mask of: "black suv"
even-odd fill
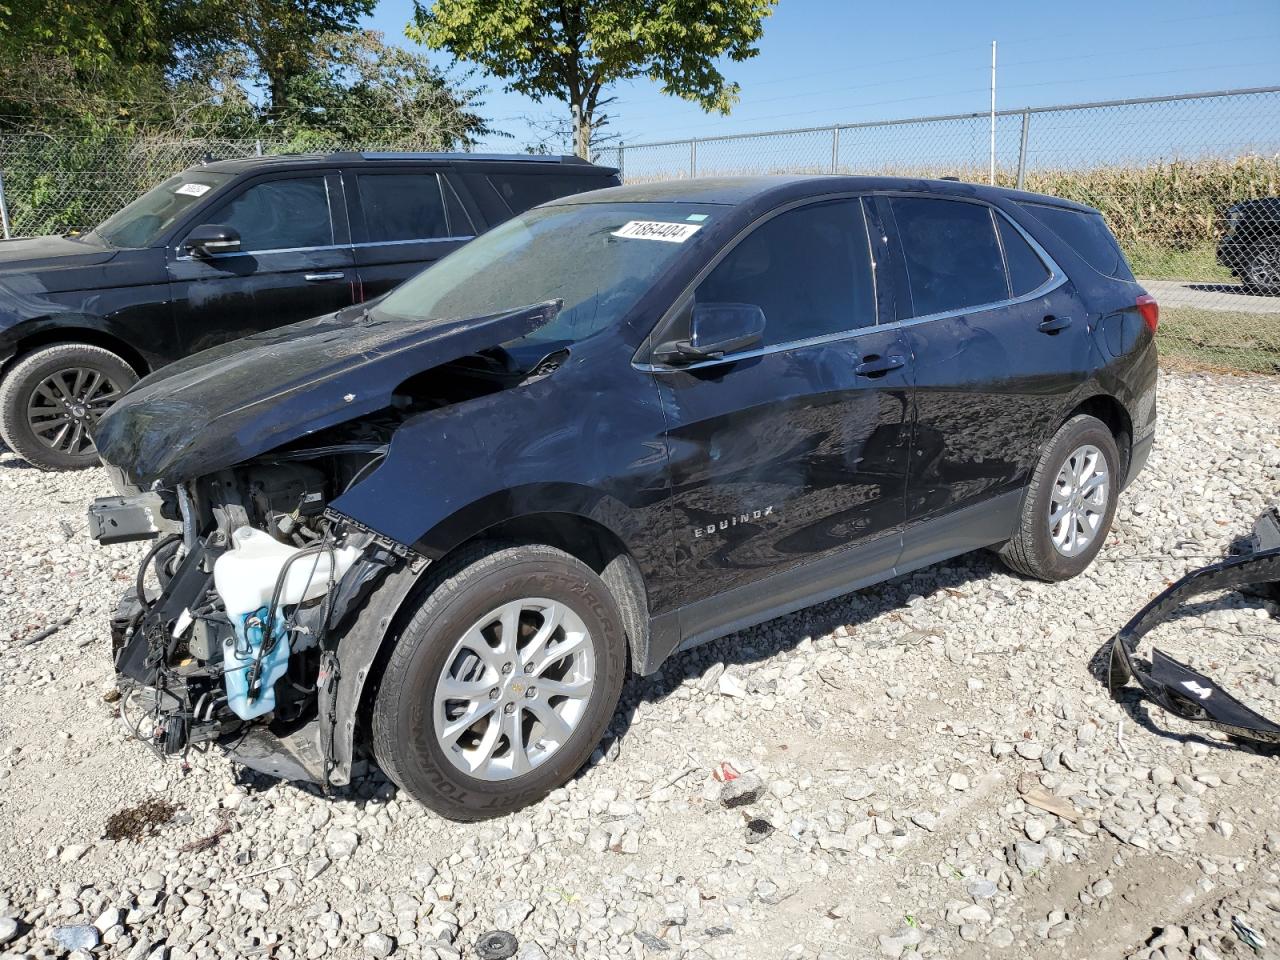
[[[1217,260],[1241,279],[1243,286],[1250,292],[1261,294],[1280,294],[1280,197],[1265,197],[1234,204],[1226,210],[1224,231],[1217,248]]]
[[[322,156],[284,156],[213,162],[167,179],[86,235],[0,242],[0,437],[27,461],[48,469],[69,469],[96,464],[92,435],[98,415],[141,376],[171,361],[222,342],[373,299],[488,228],[550,198],[618,184],[617,171],[569,157],[450,154],[339,153]]]
[[[94,503],[91,526],[103,542],[158,536],[112,626],[125,709],[139,735],[171,754],[195,742],[222,741],[242,763],[280,776],[343,784],[369,755],[410,795],[453,818],[477,818],[529,804],[574,775],[611,719],[627,670],[651,675],[676,651],[970,550],[993,547],[1015,571],[1052,581],[1080,574],[1104,545],[1120,491],[1145,464],[1155,432],[1157,304],[1139,287],[1096,210],[1044,196],[952,182],[856,177],[779,177],[634,185],[558,200],[511,219],[365,309],[349,309],[192,356],[142,381],[101,420],[98,446],[122,496]]]

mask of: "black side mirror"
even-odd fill
[[[655,350],[654,359],[658,362],[678,365],[720,358],[754,348],[762,343],[766,320],[763,310],[755,304],[725,303],[696,303],[691,311],[688,339],[664,343]]]
[[[212,224],[203,224],[194,228],[186,238],[185,245],[193,256],[209,256],[215,254],[240,252],[241,239],[238,231],[228,225]]]

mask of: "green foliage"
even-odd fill
[[[297,129],[301,136],[372,147],[444,150],[473,145],[479,137],[493,133],[475,109],[479,90],[457,87],[422,54],[385,44],[375,30],[332,34],[319,39],[309,70],[290,81],[287,90],[290,108],[271,117],[273,126]]]
[[[241,60],[252,72],[251,80],[268,88],[270,107],[280,111],[290,106],[288,96],[291,82],[313,71],[316,53],[323,45],[325,38],[335,34],[355,32],[360,19],[372,12],[377,0],[204,0],[191,8],[196,12],[188,15],[193,37],[190,52],[194,59],[203,60],[237,50],[248,55]]]
[[[415,0],[415,18],[406,31],[411,38],[476,64],[504,81],[507,89],[540,101],[548,97],[566,103],[575,119],[575,151],[588,157],[593,132],[608,121],[599,110],[609,102],[603,91],[617,82],[646,76],[661,85],[662,92],[697,103],[706,110],[728,113],[738,99],[739,87],[725,78],[717,64],[722,57],[738,63],[756,55],[764,21],[778,0],[584,0],[512,0],[499,4],[484,0],[436,0],[428,8]]]
[[[119,63],[132,64],[163,62],[167,56],[162,3],[157,0],[8,0],[0,18],[0,59],[10,63],[16,58],[24,59],[29,51],[38,51],[49,57],[66,60],[79,69],[100,69],[113,67]]]

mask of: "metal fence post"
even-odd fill
[[[5,240],[11,239],[11,224],[4,189],[3,169],[0,169],[0,226]]]
[[[697,174],[697,143],[696,138],[690,138],[690,178],[696,178]]]
[[[1024,108],[1022,115],[1021,133],[1016,182],[1016,189],[1023,189],[1024,184],[1030,116],[1030,110]]]
[[[831,168],[831,173],[834,174],[838,173],[840,141],[840,127],[838,125],[832,127],[832,145]]]
[[[259,157],[263,156],[263,150],[262,141],[260,138],[255,140],[255,155]]]

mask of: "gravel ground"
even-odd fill
[[[673,661],[656,677],[630,684],[606,748],[580,777],[536,807],[498,821],[460,827],[425,812],[376,776],[331,799],[299,786],[242,776],[216,753],[163,764],[125,735],[112,703],[106,616],[135,568],[136,547],[97,548],[85,538],[84,505],[108,490],[102,472],[47,476],[0,453],[0,612],[0,951],[14,957],[95,956],[154,958],[484,957],[478,942],[491,929],[515,934],[521,960],[606,958],[1123,957],[1209,960],[1280,956],[1280,758],[1200,734],[1157,710],[1113,703],[1098,680],[1097,649],[1149,596],[1172,578],[1219,555],[1280,490],[1280,379],[1163,375],[1161,433],[1149,468],[1123,498],[1109,544],[1088,574],[1058,586],[1017,579],[985,555],[971,555],[734,635]],[[1157,643],[1208,671],[1262,712],[1280,718],[1280,619],[1259,600],[1225,593],[1157,632]],[[728,808],[713,772],[726,762],[744,775],[729,787],[743,804]],[[53,636],[24,642],[69,616]]]

